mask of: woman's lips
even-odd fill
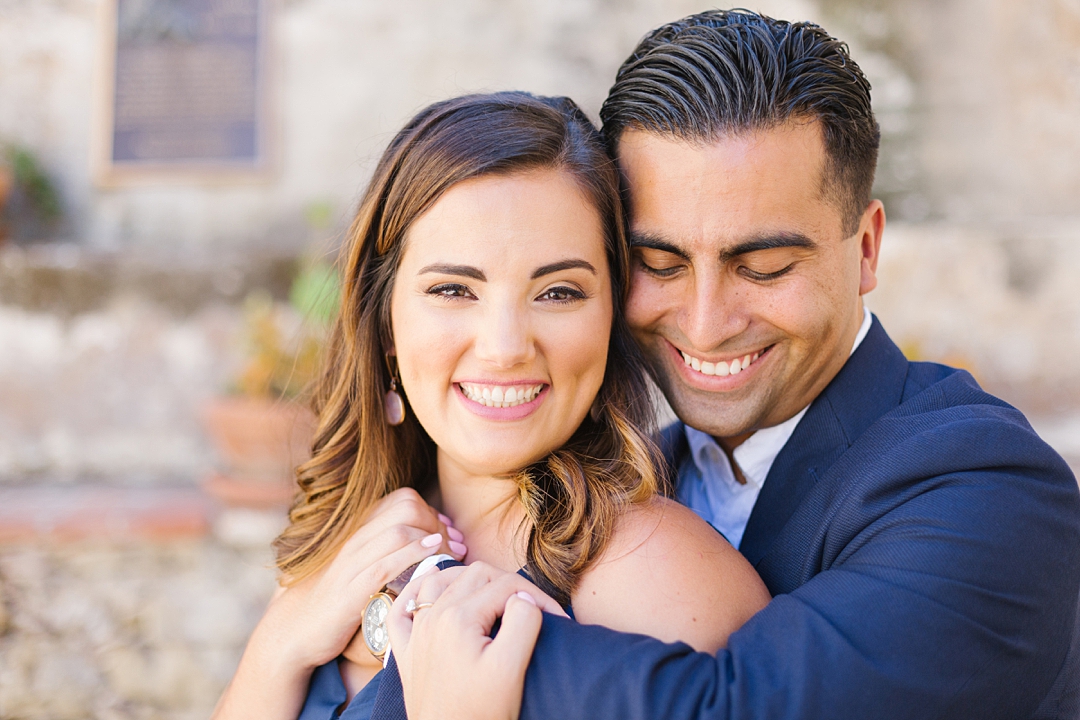
[[[465,381],[454,383],[457,394],[468,410],[485,419],[502,420],[516,420],[526,417],[536,410],[546,397],[550,386],[541,382],[529,382],[510,384],[511,385]]]

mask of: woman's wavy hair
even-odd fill
[[[343,292],[340,313],[328,344],[325,369],[314,393],[313,408],[318,418],[312,458],[297,469],[299,490],[290,512],[290,524],[274,543],[278,567],[290,584],[324,567],[382,496],[409,485],[423,494],[436,483],[435,445],[410,411],[401,426],[388,425],[383,400],[392,380],[385,356],[391,346],[390,297],[411,224],[454,185],[471,178],[553,168],[573,177],[602,219],[615,310],[604,380],[593,409],[565,446],[516,473],[519,498],[526,512],[527,568],[543,590],[565,603],[585,570],[600,556],[625,505],[650,499],[660,490],[659,455],[649,436],[655,419],[646,372],[621,311],[630,273],[617,171],[595,127],[572,100],[508,92],[467,96],[436,103],[421,111],[397,134],[381,158],[351,226],[342,251]]]

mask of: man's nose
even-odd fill
[[[747,325],[747,317],[743,309],[739,290],[734,283],[720,273],[699,274],[696,278],[683,310],[680,323],[682,332],[695,349],[702,351],[712,351],[744,330]]]
[[[527,314],[511,303],[498,303],[492,305],[489,312],[483,314],[481,324],[477,331],[476,350],[477,358],[498,368],[511,368],[531,360],[535,352],[535,347]]]

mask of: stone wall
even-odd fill
[[[423,0],[388,3],[371,0],[286,0],[267,4],[275,10],[271,34],[274,81],[273,119],[277,127],[277,170],[268,182],[236,185],[185,181],[106,188],[96,186],[90,173],[90,143],[94,131],[95,93],[101,92],[100,23],[104,0],[0,0],[0,138],[23,143],[38,151],[59,180],[70,217],[67,234],[81,243],[108,248],[145,247],[207,253],[228,246],[296,248],[304,239],[304,212],[313,205],[327,206],[342,224],[380,151],[402,122],[426,103],[463,92],[508,89],[570,95],[595,115],[618,64],[649,27],[700,9],[692,0],[547,0],[467,0],[451,3]],[[803,3],[772,1],[775,10],[798,9]]]
[[[0,546],[0,717],[9,720],[82,720],[90,717],[112,720],[200,720],[207,717],[235,668],[238,657],[274,586],[267,549],[236,550],[211,539],[189,539],[167,542],[109,543],[93,542],[76,545],[17,544]]]

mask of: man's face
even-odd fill
[[[839,204],[822,193],[826,152],[818,123],[805,122],[728,136],[706,144],[694,144],[642,131],[627,130],[618,141],[619,164],[630,189],[630,229],[635,258],[627,316],[674,411],[689,425],[736,445],[751,432],[781,423],[810,403],[837,373],[849,355],[862,320],[862,294],[872,289],[884,217],[880,202],[872,201],[862,216],[858,232],[848,236]]]

